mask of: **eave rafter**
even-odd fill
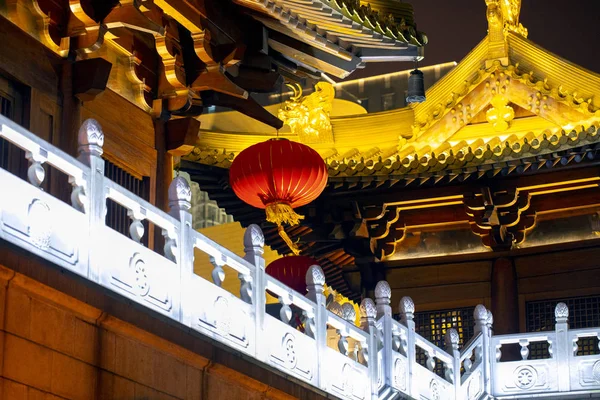
[[[225,105],[247,114],[277,128],[281,127],[281,122],[248,97],[248,91],[271,90],[281,82],[281,76],[274,69],[270,58],[260,54],[263,38],[260,25],[228,3],[199,1],[192,3],[181,0],[127,0],[121,1],[71,0],[63,7],[50,0],[10,0],[6,11],[10,20],[27,30],[53,51],[69,60],[78,60],[102,57],[126,67],[122,77],[131,85],[127,96],[145,110],[157,116],[164,112],[182,116],[197,116],[205,105]],[[120,85],[124,82],[118,77],[119,93],[128,91]],[[241,66],[231,73],[227,69],[234,64]],[[256,78],[256,74],[263,76],[262,80]],[[35,24],[37,29],[28,29]]]

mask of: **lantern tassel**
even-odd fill
[[[291,226],[298,225],[300,220],[304,219],[304,216],[297,214],[289,204],[280,202],[269,204],[265,208],[266,213],[266,217],[267,221],[280,225],[285,223]]]
[[[265,210],[266,212],[266,217],[267,221],[277,224],[278,228],[278,232],[280,236],[294,254],[299,256],[300,252],[297,246],[286,233],[282,225],[285,223],[291,226],[298,225],[300,220],[304,219],[304,216],[297,214],[289,204],[281,202],[278,202],[267,205]]]
[[[278,232],[280,236],[288,246],[290,249],[294,254],[295,255],[299,255],[300,251],[296,244],[295,244],[287,234],[284,229],[279,223],[278,225]]]

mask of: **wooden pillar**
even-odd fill
[[[492,270],[491,289],[491,308],[494,319],[493,329],[495,334],[504,334],[517,333],[519,330],[519,309],[516,271],[512,260],[508,258],[500,258],[495,260]]]
[[[74,96],[73,87],[73,61],[65,60],[62,65],[60,84],[60,91],[62,95],[62,121],[59,147],[64,151],[73,157],[77,157],[77,136],[79,128],[81,124],[80,110],[81,106],[81,101]]]
[[[155,192],[155,206],[166,212],[169,212],[168,199],[168,189],[170,184],[173,179],[173,156],[167,150],[166,135],[166,122],[162,118],[154,119],[155,141],[155,145],[157,154],[156,173],[155,183],[151,189]],[[154,246],[161,249],[164,243],[161,230],[157,229],[154,233]]]

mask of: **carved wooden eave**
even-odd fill
[[[487,37],[450,72],[427,91],[427,101],[414,107],[380,113],[331,119],[334,141],[326,144],[311,144],[327,162],[330,176],[334,181],[359,182],[362,187],[366,184],[380,185],[388,181],[449,182],[459,177],[463,179],[473,176],[480,178],[551,167],[581,160],[587,151],[595,151],[599,143],[600,110],[593,101],[600,97],[600,76],[580,68],[540,49],[526,39],[508,32],[509,53],[513,54],[504,66],[500,61],[488,62],[489,53]],[[268,134],[201,132],[196,148],[190,156],[191,160],[227,168],[237,152],[255,142],[267,139]],[[500,97],[500,106],[508,107],[513,113],[501,131],[486,119],[494,111]],[[542,62],[549,74],[546,78],[538,72],[526,72],[519,62],[531,65]],[[516,43],[524,54],[512,52],[511,43]],[[560,69],[569,71],[569,76],[559,80]],[[586,85],[578,91],[577,82]],[[565,82],[556,86],[552,82]]]
[[[304,254],[316,257],[325,267],[327,276],[337,283],[333,286],[347,296],[357,296],[348,287],[342,276],[344,267],[363,263],[392,262],[399,249],[414,246],[421,232],[454,231],[470,231],[481,238],[480,243],[491,250],[507,251],[524,242],[529,233],[536,230],[540,222],[561,218],[595,214],[600,207],[600,148],[583,153],[578,150],[567,158],[550,161],[556,165],[552,174],[532,174],[530,170],[499,175],[481,181],[462,177],[442,186],[431,180],[421,186],[418,178],[409,180],[365,181],[364,177],[350,178],[342,182],[333,177],[321,198],[300,210],[306,218],[301,225],[290,228],[289,234]],[[244,226],[254,223],[260,224],[265,234],[266,241],[275,250],[285,254],[288,250],[286,244],[278,236],[276,227],[264,221],[264,211],[247,205],[237,198],[229,186],[227,169],[182,160],[181,167],[222,207]],[[479,252],[486,251],[483,247],[472,251]]]
[[[340,78],[344,78],[357,68],[370,61],[409,61],[422,58],[422,49],[427,40],[425,35],[417,31],[414,26],[400,25],[367,7],[358,7],[351,2],[340,0],[324,0],[305,3],[282,0],[236,0],[237,3],[257,12],[253,16],[271,30],[284,35],[269,35],[269,45],[286,57],[306,66],[327,72]],[[302,52],[300,46],[291,42],[289,38],[309,45],[312,51]],[[325,53],[320,57],[314,57],[314,50]]]
[[[511,252],[520,246],[528,246],[527,236],[546,233],[543,222],[597,215],[600,205],[600,75],[582,69],[538,47],[523,36],[526,32],[516,18],[508,25],[490,26],[490,33],[452,70],[427,91],[427,101],[418,105],[381,113],[331,118],[333,141],[312,144],[329,166],[329,184],[320,198],[300,211],[308,217],[290,235],[307,255],[316,255],[328,263],[327,274],[341,281],[341,291],[348,290],[342,276],[346,265],[361,269],[361,274],[379,263],[393,263],[401,251],[413,250],[424,244],[422,237],[443,231],[468,235],[472,252]],[[244,206],[227,185],[227,169],[238,152],[250,145],[274,136],[266,134],[201,131],[196,147],[182,164],[215,200],[243,224],[259,223],[265,219],[260,211]],[[285,252],[286,248],[269,224],[262,223],[273,248]],[[286,134],[289,139],[300,140],[297,136]]]
[[[288,68],[286,74],[318,74],[323,71],[346,77],[369,57],[393,60],[397,57],[413,57],[420,52],[427,38],[415,30],[414,25],[400,27],[372,12],[366,13],[343,4],[324,2],[323,6],[334,16],[329,19],[315,16],[315,20],[300,22],[301,16],[290,19],[289,12],[263,2],[223,2],[215,0],[72,0],[63,4],[48,0],[8,0],[2,14],[69,62],[93,58],[104,58],[115,66],[108,81],[108,87],[154,115],[198,116],[205,106],[214,105],[232,108],[273,127],[280,129],[282,122],[249,97],[249,92],[270,92],[281,86],[283,79],[279,69]],[[293,59],[282,63],[283,46],[297,53],[305,49],[307,60]],[[347,27],[335,36],[322,37],[311,32],[337,32],[341,26]]]

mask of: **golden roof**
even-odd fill
[[[584,69],[541,48],[523,36],[527,31],[520,25],[503,25],[502,35],[496,35],[491,21],[489,33],[460,63],[427,91],[427,102],[387,112],[331,118],[333,140],[310,144],[328,162],[330,177],[371,176],[386,179],[392,176],[413,175],[417,178],[457,174],[466,170],[480,174],[507,167],[516,168],[526,160],[528,165],[545,162],[548,155],[582,146],[600,144],[600,75]],[[191,160],[227,168],[237,153],[252,144],[275,136],[266,129],[264,134],[201,131],[193,153],[188,156]],[[281,134],[289,139],[298,140],[298,135]],[[494,1],[488,0],[488,21],[490,5]]]

